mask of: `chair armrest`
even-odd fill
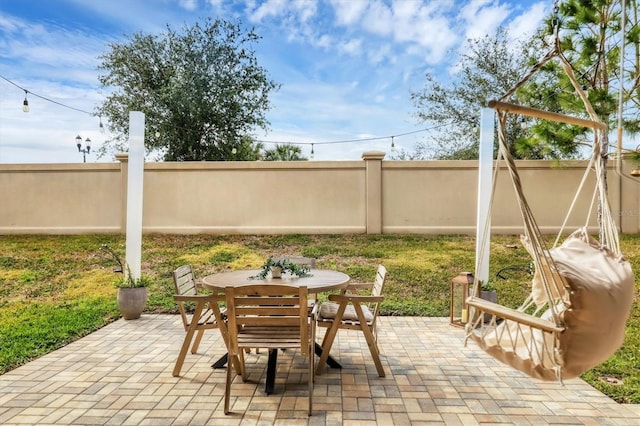
[[[359,302],[357,303],[363,302],[367,303],[370,302],[376,302],[376,303],[384,301],[384,296],[369,296],[361,295],[339,294],[328,295],[328,298],[330,301],[339,302],[345,301],[350,302]]]
[[[364,289],[371,289],[373,285],[373,283],[350,283],[347,287],[347,289],[355,289],[359,290]]]
[[[313,319],[314,321],[318,319],[319,313],[319,304],[317,303],[315,303],[312,308],[312,309],[309,313],[309,317]]]
[[[340,294],[343,294],[354,293],[358,291],[365,290],[370,291],[373,285],[373,283],[350,283],[348,286],[341,290]]]

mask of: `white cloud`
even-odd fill
[[[340,52],[341,52],[353,55],[360,55],[362,48],[362,40],[358,39],[355,39],[340,43],[338,47]]]
[[[249,19],[253,22],[260,22],[265,19],[269,17],[274,17],[282,15],[286,10],[288,4],[287,0],[267,0],[258,7],[250,14]]]
[[[317,10],[317,1],[313,0],[297,0],[293,2],[286,0],[268,0],[254,9],[248,9],[251,11],[249,18],[252,22],[261,22],[267,18],[284,17],[289,20],[304,23],[314,16]]]
[[[385,37],[391,35],[393,32],[393,27],[394,17],[390,8],[381,1],[379,0],[375,0],[370,2],[362,21],[362,28],[370,33]]]
[[[551,10],[547,2],[539,2],[532,5],[523,13],[512,20],[507,27],[510,34],[516,39],[527,38],[531,37],[539,27],[543,20],[547,17]]]
[[[328,48],[331,46],[332,42],[332,37],[327,34],[323,34],[325,35],[320,36],[314,44],[316,46],[323,48]]]
[[[461,11],[460,16],[466,25],[465,34],[465,39],[475,39],[480,38],[488,34],[492,34],[503,24],[510,13],[510,7],[506,4],[501,4],[496,0],[471,0]]]
[[[338,25],[347,26],[354,24],[360,20],[367,6],[367,2],[363,1],[343,0],[330,0],[331,5],[333,6]]]
[[[179,0],[179,5],[186,10],[191,11],[197,10],[196,9],[198,5],[198,0]]]

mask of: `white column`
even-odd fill
[[[133,279],[139,279],[141,274],[141,255],[142,233],[143,203],[144,146],[145,115],[141,112],[135,111],[129,113],[130,126],[129,124],[129,152],[128,163],[126,237],[126,263]]]
[[[493,163],[493,151],[495,128],[494,113],[493,109],[487,108],[481,109],[480,122],[479,161],[476,236],[476,258],[475,273],[478,280],[487,282],[489,277],[489,261],[490,231],[491,227],[490,220],[490,204],[493,182],[492,183]]]

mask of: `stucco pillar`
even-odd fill
[[[121,186],[120,190],[121,196],[120,231],[122,233],[124,233],[126,229],[126,220],[127,198],[128,165],[128,153],[124,152],[115,154],[115,159],[121,163]]]
[[[620,172],[622,176],[619,176],[620,184],[620,199],[619,203],[620,227],[621,233],[628,234],[634,234],[640,232],[640,178],[631,176],[631,170],[639,168],[635,161],[625,160],[623,158]],[[609,176],[616,176],[612,173],[609,173]]]
[[[366,162],[365,171],[365,187],[366,223],[366,234],[382,234],[382,163],[385,153],[378,151],[370,151],[363,153],[362,158]]]

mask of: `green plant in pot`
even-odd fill
[[[482,299],[490,301],[497,304],[497,291],[495,285],[491,281],[485,282],[481,282],[481,287],[480,296]]]
[[[495,285],[490,281],[486,282],[481,280],[480,298],[489,301],[493,303],[497,303],[497,291]],[[485,323],[491,322],[492,315],[485,313],[483,319]]]
[[[149,277],[142,275],[138,278],[133,278],[130,270],[127,264],[123,279],[117,281],[116,285],[118,288],[117,299],[119,311],[125,320],[138,319],[141,315],[145,308],[147,299],[147,287],[149,283]]]
[[[126,265],[126,271],[119,255],[108,245],[104,244],[101,248],[105,251],[116,261],[119,266],[113,272],[124,274],[114,281],[114,285],[118,288],[117,297],[118,309],[125,320],[138,319],[144,310],[147,300],[147,287],[150,283],[150,277],[142,275],[138,278],[134,278],[130,270],[129,265]]]
[[[270,256],[261,268],[261,272],[252,278],[259,279],[265,279],[270,272],[272,277],[276,279],[281,278],[282,274],[288,272],[292,275],[300,277],[305,277],[310,276],[309,272],[310,268],[306,265],[302,265],[296,264],[286,259],[281,259],[275,260]]]

